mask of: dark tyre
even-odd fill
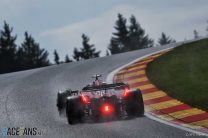
[[[66,101],[68,96],[71,96],[71,90],[69,89],[65,91],[60,93],[59,91],[57,94],[57,105],[56,103],[59,113],[60,114],[65,112],[65,110],[64,110],[66,107]]]
[[[62,109],[63,107],[63,99],[61,94],[59,93],[57,93],[57,104],[56,104],[59,112],[59,114]]]
[[[126,98],[126,111],[129,117],[133,117],[142,116],[144,115],[144,107],[143,98],[140,90],[135,90],[137,91],[130,92],[128,96]]]
[[[80,97],[74,97],[70,99],[67,99],[66,108],[66,113],[67,119],[69,124],[75,124],[82,121],[82,119],[84,116],[83,106],[81,102]]]

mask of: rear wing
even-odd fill
[[[70,89],[63,91],[59,91],[58,94],[60,94],[65,97],[74,95],[78,95],[79,93],[79,91],[77,90],[73,91]]]
[[[123,83],[116,83],[114,84],[104,84],[96,86],[90,86],[92,85],[87,86],[82,89],[84,91],[94,91],[105,90],[109,89],[122,88],[127,87],[129,86]]]

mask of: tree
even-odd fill
[[[97,51],[96,53],[96,49],[93,44],[89,44],[89,37],[84,34],[82,36],[82,43],[83,47],[81,49],[80,53],[80,57],[83,59],[87,59],[99,57],[100,51]]]
[[[137,21],[135,16],[133,14],[130,18],[129,34],[129,48],[130,50],[134,50],[146,48],[151,47],[154,45],[154,41],[153,40],[149,38],[149,36],[145,34],[145,31],[140,25]]]
[[[106,50],[106,56],[110,56],[109,50]]]
[[[73,54],[74,52],[73,58],[77,61],[79,61],[81,58],[81,54],[78,50],[77,48],[74,48]]]
[[[126,18],[125,18],[120,14],[118,14],[118,18],[115,24],[116,24],[114,28],[117,30],[115,31],[117,32],[113,33],[113,36],[110,41],[108,48],[110,50],[111,54],[115,54],[124,52],[129,51],[145,48],[151,47],[154,45],[154,41],[151,39],[149,37],[146,33],[145,35],[145,31],[136,20],[135,16],[132,15],[130,18],[130,24],[128,27],[126,24]]]
[[[16,34],[14,37],[12,34],[13,29],[12,27],[10,28],[9,24],[5,21],[4,20],[3,30],[0,30],[0,73],[6,73],[11,72],[16,70],[16,62],[15,58],[16,54],[16,46],[15,42],[17,37]]]
[[[108,49],[110,50],[111,54],[115,54],[120,53],[122,52],[118,45],[117,41],[113,39],[111,39],[110,42]]]
[[[177,41],[173,39],[169,36],[168,36],[163,32],[162,31],[161,38],[158,39],[159,46],[160,45],[164,45],[172,43],[175,43]]]
[[[199,34],[197,30],[195,30],[193,31],[194,37],[195,39],[199,38]]]
[[[126,19],[122,16],[124,15],[118,14],[118,18],[116,22],[115,23],[114,29],[117,31],[113,33],[113,37],[111,38],[109,47],[108,47],[111,52],[111,54],[114,54],[123,52],[128,51],[127,43],[128,41],[128,32],[129,34],[126,24]]]
[[[65,63],[73,62],[72,61],[72,59],[71,61],[68,55],[66,55],[65,58]]]
[[[19,64],[19,69],[21,70],[25,69],[29,69],[41,67],[48,66],[50,64],[48,58],[48,53],[45,49],[41,49],[38,43],[36,42],[35,41],[33,37],[26,32],[25,33],[25,39],[21,45],[21,46],[18,50],[17,56],[18,54],[17,60]]]
[[[54,49],[54,60],[56,64],[60,64],[59,58],[60,59],[58,54],[56,49],[55,51]]]

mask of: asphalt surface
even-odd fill
[[[0,76],[0,127],[36,127],[42,131],[42,137],[52,137],[56,138],[61,137],[93,138],[128,137],[134,138],[139,137],[187,137],[188,132],[157,122],[146,117],[137,118],[130,120],[114,121],[99,123],[88,123],[78,124],[71,126],[67,124],[66,118],[59,116],[56,106],[56,99],[57,91],[62,89],[63,90],[68,88],[75,89],[80,89],[84,86],[92,81],[91,76],[95,74],[102,74],[104,81],[108,74],[115,69],[137,58],[145,55],[165,48],[175,46],[170,44],[169,46],[152,48],[131,52],[100,58],[77,62],[59,65],[55,65],[48,67],[25,71],[1,75]]]

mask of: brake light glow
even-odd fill
[[[124,90],[123,96],[125,97],[129,95],[127,94],[131,91],[130,90],[127,86]]]
[[[89,103],[89,98],[87,96],[83,95],[81,95],[81,97],[82,101],[86,104],[87,103]]]

